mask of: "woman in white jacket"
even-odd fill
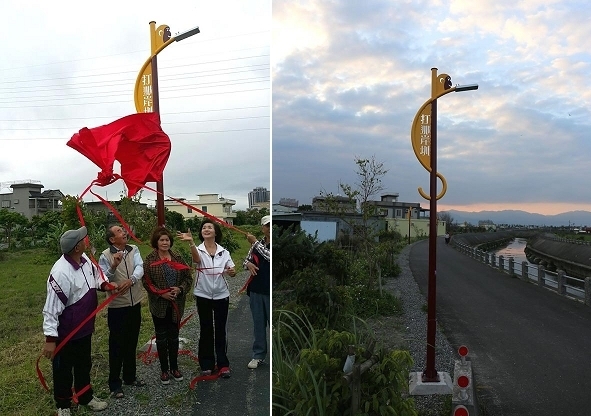
[[[199,246],[195,245],[190,230],[186,233],[178,233],[178,237],[183,241],[189,241],[193,261],[197,266],[195,284],[193,293],[195,297],[200,323],[200,335],[198,353],[198,358],[203,375],[210,375],[216,368],[222,378],[230,378],[229,361],[227,355],[227,339],[226,328],[228,316],[230,294],[226,280],[226,276],[234,277],[236,274],[235,265],[228,251],[219,244],[222,239],[222,231],[219,225],[208,218],[204,218],[201,224],[199,232],[199,238],[202,242]]]

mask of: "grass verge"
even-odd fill
[[[44,390],[36,374],[35,366],[44,344],[42,311],[46,296],[46,281],[51,268],[57,259],[49,255],[42,249],[33,249],[16,252],[2,252],[0,259],[0,284],[3,289],[0,293],[0,368],[4,369],[0,374],[0,413],[20,416],[41,415],[55,415],[55,408],[52,393]],[[92,344],[92,364],[91,379],[96,395],[105,399],[109,394],[107,385],[108,369],[108,337],[107,314],[106,308],[97,314]],[[153,324],[145,299],[142,309],[142,326],[140,332],[140,343],[153,335]],[[249,244],[244,236],[237,233],[235,237],[240,246],[232,255],[237,271],[241,269],[242,261],[248,252]],[[40,368],[51,390],[52,386],[51,362],[43,357],[40,361]],[[153,249],[146,244],[138,244],[143,257]],[[85,409],[79,409],[78,415],[93,414]],[[105,293],[99,293],[99,304],[106,299]]]

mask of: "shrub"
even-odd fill
[[[354,345],[356,355],[361,363],[371,334],[363,328],[353,332],[324,329],[315,329],[305,315],[299,315],[284,310],[275,312],[277,319],[273,329],[273,356],[272,367],[273,414],[280,416],[291,414],[322,415],[350,415],[351,395],[349,386],[343,380],[343,366],[349,345]],[[417,416],[413,400],[405,396],[408,374],[413,363],[409,353],[405,351],[386,351],[379,348],[375,353],[378,357],[378,363],[361,375],[361,390],[360,411],[367,415],[396,415]],[[362,321],[354,320],[354,329]]]
[[[364,286],[359,285],[357,286],[350,286],[345,288],[351,301],[354,316],[364,319],[375,316],[389,316],[402,313],[402,305],[400,300],[390,293],[384,291],[381,297],[378,290],[368,289]]]
[[[345,285],[349,283],[349,265],[350,261],[346,251],[340,249],[332,242],[323,242],[316,248],[317,264],[332,275],[337,285]]]
[[[305,231],[295,230],[293,226],[286,229],[273,228],[273,258],[272,262],[273,284],[274,287],[281,286],[282,282],[290,278],[293,274],[317,261],[316,248],[318,244],[316,237],[308,235]]]
[[[230,253],[232,253],[236,251],[236,250],[240,248],[240,245],[236,239],[234,232],[229,230],[225,230],[222,234],[222,236],[223,236],[221,245]]]
[[[295,283],[295,301],[303,312],[305,312],[308,318],[314,327],[324,327],[335,328],[342,327],[344,318],[352,312],[350,298],[343,295],[343,291],[336,286],[332,277],[326,275],[324,270],[317,266],[311,266],[295,273],[292,279]]]

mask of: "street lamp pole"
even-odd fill
[[[437,170],[437,99],[451,92],[459,92],[479,89],[477,84],[452,87],[451,78],[446,74],[437,75],[437,68],[432,68],[432,83],[431,98],[424,103],[417,113],[413,122],[411,133],[411,139],[415,153],[420,162],[430,173],[430,191],[428,197],[419,187],[419,194],[430,201],[429,228],[428,292],[427,297],[428,308],[427,313],[427,352],[426,367],[422,375],[422,383],[438,383],[440,379],[435,367],[436,312],[436,269],[437,217],[437,201],[445,194],[447,187],[446,179]],[[437,177],[442,180],[443,188],[441,193],[437,195]]]
[[[426,368],[422,375],[423,382],[439,382],[439,377],[435,367],[435,346],[436,324],[436,268],[437,208],[437,101],[435,98],[431,105],[431,126],[430,161],[430,189],[429,242],[428,281],[427,340],[427,353]],[[436,96],[437,80],[437,68],[432,68],[432,97]]]
[[[166,25],[162,25],[156,28],[156,21],[150,21],[151,56],[146,60],[141,69],[136,80],[134,92],[136,112],[155,112],[160,116],[157,60],[157,54],[174,41],[178,42],[196,34],[200,33],[199,26],[172,37],[170,33],[170,28]],[[165,223],[164,194],[163,180],[156,182],[157,198],[156,202],[157,216],[157,224],[162,227]]]
[[[409,208],[408,211],[408,215],[409,219],[408,224],[408,243],[410,246],[411,242],[411,224],[412,208]]]

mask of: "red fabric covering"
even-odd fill
[[[98,183],[104,186],[111,183],[116,179],[113,174],[113,166],[115,159],[121,163],[121,176],[125,182],[128,189],[128,197],[133,197],[145,182],[157,182],[162,180],[162,174],[170,155],[171,145],[169,137],[161,130],[159,115],[155,113],[137,113],[119,119],[109,124],[94,128],[83,128],[68,141],[67,145],[81,153],[102,169],[98,176]]]

